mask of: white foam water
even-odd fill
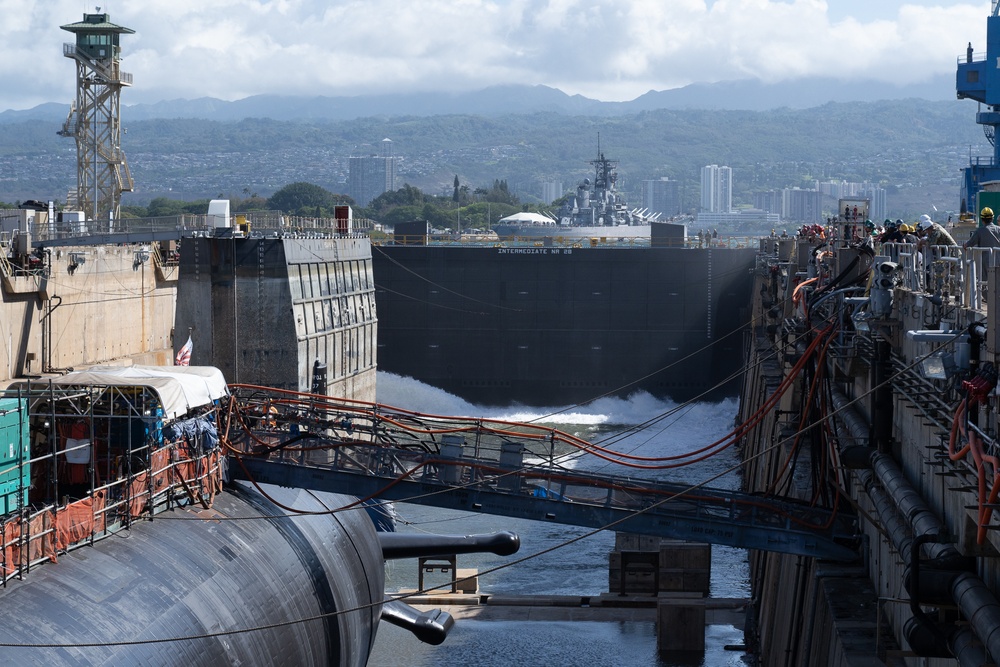
[[[626,399],[604,397],[584,406],[478,406],[414,380],[380,372],[377,379],[378,402],[419,412],[542,423],[565,430],[612,449],[650,457],[673,456],[698,449],[723,437],[732,427],[738,404],[733,398],[717,403],[696,403],[682,406],[641,392]],[[382,623],[369,665],[376,667],[400,665],[446,667],[453,665],[574,665],[617,664],[671,666],[657,654],[655,631],[652,623],[558,623],[461,620],[442,646],[425,646],[401,630]],[[614,532],[602,531],[560,549],[566,542],[592,531],[584,528],[399,503],[396,507],[402,521],[398,530],[447,534],[465,534],[512,530],[521,536],[521,552],[511,557],[477,554],[458,557],[460,567],[485,571],[531,554],[542,554],[526,561],[480,577],[481,592],[514,595],[597,595],[608,590],[608,555],[615,545]],[[694,483],[713,477],[710,487],[738,489],[737,454],[728,450],[697,464],[677,469],[651,471],[620,466],[590,457],[574,457],[568,467],[616,475]],[[712,597],[749,597],[748,570],[745,550],[721,546],[713,546],[711,592]],[[743,665],[742,653],[725,650],[724,645],[742,644],[742,629],[715,625],[707,630],[705,656],[694,665]],[[416,560],[387,564],[387,591],[416,587]],[[594,639],[581,654],[581,637]]]

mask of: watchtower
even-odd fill
[[[105,221],[110,227],[119,216],[121,193],[133,191],[133,182],[121,145],[120,96],[122,88],[132,84],[132,75],[120,70],[120,34],[134,34],[133,30],[111,23],[107,13],[84,14],[83,21],[61,26],[63,30],[75,33],[77,42],[64,44],[64,56],[75,60],[77,76],[76,98],[59,135],[75,138],[77,149],[77,186],[74,203],[72,192],[67,205],[83,210],[90,219],[98,223],[97,230]]]

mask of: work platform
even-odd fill
[[[236,386],[241,435],[230,421],[230,438],[244,453],[233,454],[230,470],[235,477],[283,486],[343,493],[366,499],[409,502],[452,509],[807,556],[840,561],[854,561],[855,519],[851,516],[789,500],[677,483],[568,470],[557,463],[569,449],[597,452],[596,446],[550,428],[478,419],[438,417],[318,396]]]

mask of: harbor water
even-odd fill
[[[706,652],[694,660],[678,661],[658,656],[654,622],[524,621],[459,619],[442,646],[425,645],[406,632],[382,622],[369,663],[372,667],[488,665],[572,665],[695,666],[745,665],[743,652],[725,648],[744,644],[742,628],[720,625],[706,627]],[[413,380],[379,372],[378,402],[432,414],[462,415],[544,423],[620,451],[649,456],[667,456],[692,451],[719,439],[732,429],[737,407],[735,398],[716,403],[697,403],[681,406],[640,393],[627,399],[603,398],[581,407],[495,408],[471,405],[456,397]],[[521,552],[508,558],[485,553],[459,556],[458,567],[478,569],[480,593],[498,595],[548,595],[597,596],[608,591],[608,556],[615,546],[615,533],[578,527],[400,503],[395,505],[399,531],[464,535],[511,529],[521,537]],[[566,460],[563,464],[577,469],[697,484],[714,477],[707,486],[731,489],[739,488],[737,452],[728,450],[699,463],[682,468],[654,471],[630,469],[587,458]],[[711,596],[717,598],[749,598],[748,568],[745,550],[721,546],[712,546]],[[391,592],[417,588],[417,561],[403,560],[387,563],[386,590]],[[447,579],[439,573],[425,580],[425,586],[439,585]]]

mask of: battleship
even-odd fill
[[[617,189],[617,171],[618,161],[606,158],[603,152],[598,147],[598,157],[590,163],[594,168],[594,181],[586,178],[578,184],[575,195],[567,199],[555,216],[549,217],[533,214],[515,214],[501,220],[491,228],[501,239],[557,237],[580,239],[612,236],[632,238],[649,238],[651,231],[650,224],[658,219],[658,214],[647,216],[640,211],[629,208],[624,197]]]

